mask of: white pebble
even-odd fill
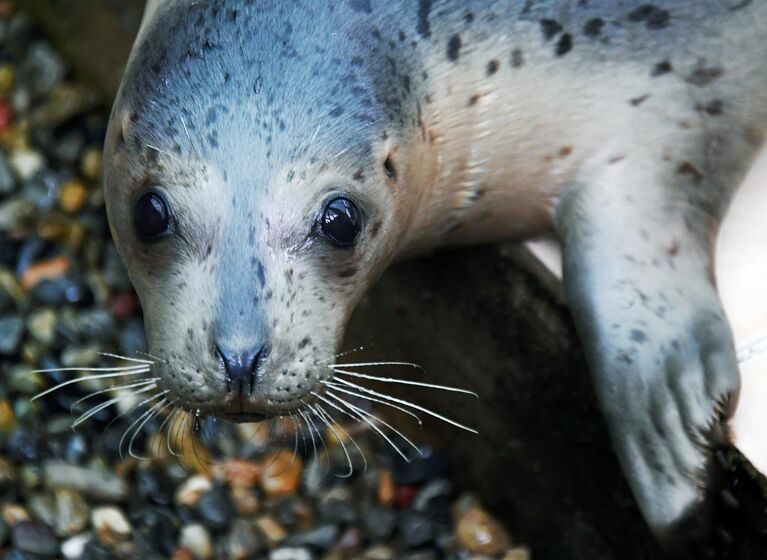
[[[180,536],[179,545],[189,550],[196,560],[207,560],[213,557],[213,547],[209,533],[202,524],[191,524],[182,528]]]
[[[61,546],[62,555],[69,560],[76,560],[82,557],[84,549],[87,544],[94,537],[89,533],[85,533],[76,535],[64,541]]]
[[[183,505],[192,507],[196,504],[202,494],[206,493],[212,489],[212,484],[210,480],[204,476],[200,475],[196,475],[191,477],[179,486],[175,495],[175,500],[178,505]]]
[[[39,152],[32,150],[16,150],[11,153],[9,160],[13,169],[21,180],[26,181],[32,179],[39,170],[43,168],[44,162],[43,156]]]
[[[123,540],[130,536],[132,530],[130,523],[123,513],[118,508],[109,506],[97,508],[93,510],[91,519],[93,527],[100,539],[105,542],[118,542]]]

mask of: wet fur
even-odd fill
[[[713,284],[711,254],[719,222],[767,130],[767,5],[753,1],[479,1],[215,2],[195,3],[151,1],[114,110],[106,153],[106,182],[111,225],[145,309],[151,352],[173,363],[162,371],[163,385],[188,408],[214,412],[238,406],[248,411],[276,414],[293,409],[321,387],[351,310],[369,285],[392,260],[446,246],[551,233],[561,235],[564,249],[565,285],[619,457],[648,523],[658,535],[675,542],[703,507],[712,445],[727,404],[737,396],[739,382],[731,335]],[[311,222],[325,199],[336,191],[354,197],[365,209],[368,221],[361,242],[353,251],[336,251],[311,235]],[[147,184],[160,185],[172,200],[181,230],[177,239],[149,248],[138,244],[130,229],[131,203]],[[215,339],[239,347],[266,340],[270,353],[259,375],[259,391],[239,403],[229,394],[212,350]]]

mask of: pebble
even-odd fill
[[[43,473],[46,485],[50,488],[67,488],[78,491],[84,495],[97,500],[103,500],[113,502],[118,502],[127,498],[130,491],[125,480],[118,476],[96,468],[76,466],[58,462],[48,462],[44,464]]]
[[[324,524],[309,530],[292,535],[287,539],[286,544],[293,546],[308,546],[325,550],[330,548],[336,542],[339,532],[339,526],[332,524]]]
[[[256,521],[256,525],[267,540],[270,546],[274,546],[284,540],[288,535],[284,528],[279,523],[279,522],[270,516],[261,516]]]
[[[294,457],[291,451],[281,449],[270,453],[265,457],[263,472],[260,478],[260,484],[262,489],[270,496],[285,496],[297,493],[301,480],[301,475],[303,466],[303,462],[298,456]]]
[[[218,475],[229,483],[232,487],[243,487],[248,488],[256,486],[260,480],[263,469],[262,465],[258,463],[250,461],[234,459],[230,459],[221,464],[217,469]]]
[[[63,211],[73,214],[78,213],[87,204],[88,198],[88,191],[84,184],[80,181],[75,179],[64,184],[59,191],[59,204]]]
[[[187,479],[179,486],[176,492],[175,500],[177,504],[192,507],[195,505],[202,495],[213,489],[213,485],[208,477],[204,476],[198,474]]]
[[[503,560],[531,560],[532,555],[529,549],[525,547],[515,547],[505,552],[507,553],[503,556]]]
[[[363,511],[362,519],[365,530],[371,540],[382,540],[386,539],[392,534],[397,522],[397,516],[395,512],[388,508],[377,506],[373,506]]]
[[[30,513],[33,518],[51,527],[56,523],[56,513],[54,500],[51,496],[39,494],[34,494],[27,499],[27,506]]]
[[[0,354],[8,356],[18,352],[24,332],[24,320],[20,316],[14,315],[0,318]]]
[[[456,533],[460,544],[470,552],[476,554],[495,555],[500,554],[510,545],[510,539],[504,528],[471,497],[463,496],[454,507],[454,512],[456,527]]]
[[[394,483],[392,475],[390,471],[382,471],[379,477],[378,488],[377,492],[378,502],[382,505],[389,507],[394,505],[396,495]]]
[[[352,526],[346,529],[339,539],[337,545],[338,550],[340,550],[345,557],[353,557],[357,555],[362,551],[364,539],[362,531],[357,527]]]
[[[55,504],[56,518],[53,525],[55,533],[60,537],[65,537],[74,535],[86,529],[89,524],[91,513],[88,505],[83,498],[81,494],[73,490],[61,488],[55,491]]]
[[[200,496],[195,505],[196,511],[201,521],[214,530],[220,530],[228,527],[235,513],[225,490],[220,488],[214,488]]]
[[[396,556],[396,551],[388,545],[377,545],[366,550],[363,556],[364,560],[395,560]]]
[[[91,516],[91,523],[98,539],[102,544],[111,545],[125,541],[131,534],[132,528],[130,523],[121,510],[116,507],[110,506],[105,506],[94,509]]]
[[[26,149],[11,151],[9,158],[9,163],[12,169],[20,180],[24,182],[30,181],[43,169],[45,162],[42,154],[36,150]]]
[[[230,560],[247,560],[257,554],[263,547],[263,542],[256,532],[252,522],[244,519],[239,519],[234,522],[227,536],[226,545],[227,551],[227,555]]]
[[[239,514],[243,516],[249,517],[259,513],[261,502],[257,494],[253,489],[235,486],[230,489],[230,500]]]
[[[61,545],[61,554],[68,560],[77,560],[82,557],[86,546],[93,538],[92,534],[88,533],[85,533],[73,536],[64,541]]]
[[[11,166],[10,165],[4,154],[0,153],[0,196],[7,196],[15,190],[16,185]]]
[[[210,535],[205,527],[200,524],[191,524],[182,528],[179,541],[179,546],[188,550],[196,560],[206,560],[213,557],[213,545]]]
[[[49,346],[53,344],[56,332],[57,316],[56,312],[52,309],[48,308],[43,308],[30,313],[27,320],[27,327],[30,335],[43,344]]]
[[[400,516],[399,523],[399,532],[403,540],[409,547],[414,548],[420,547],[433,540],[435,536],[435,529],[433,524],[430,519],[421,513],[413,512],[405,512]]]
[[[100,178],[102,170],[102,150],[96,147],[89,147],[83,153],[80,165],[80,171],[85,178],[91,181],[96,181]]]
[[[66,256],[61,256],[44,261],[39,262],[31,266],[24,272],[21,283],[24,290],[29,291],[45,280],[56,280],[68,272],[72,264]]]
[[[46,524],[29,521],[20,521],[13,526],[11,530],[11,540],[15,548],[22,552],[47,557],[53,557],[58,553],[59,546],[55,536],[50,528]]]
[[[271,551],[269,555],[269,560],[315,560],[310,550],[306,548],[298,548],[294,547],[292,548],[278,548]]]

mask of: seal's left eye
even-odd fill
[[[318,223],[318,228],[321,235],[328,239],[336,245],[340,247],[349,247],[355,243],[362,228],[362,218],[361,213],[357,206],[349,199],[342,197],[337,197],[328,202],[325,207]]]
[[[149,192],[141,197],[137,202],[134,213],[134,224],[136,231],[141,238],[148,241],[153,240],[159,237],[170,230],[171,220],[171,216],[169,206],[162,196],[155,192]]]

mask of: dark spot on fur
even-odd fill
[[[328,114],[330,117],[336,118],[342,115],[344,111],[343,107],[339,106],[335,106]]]
[[[486,75],[489,77],[493,75],[498,71],[499,67],[499,63],[497,60],[493,59],[494,60],[489,61],[486,68]]]
[[[352,178],[356,181],[358,182],[362,182],[365,180],[365,176],[362,167],[361,167],[357,169]]]
[[[634,342],[641,343],[646,342],[647,338],[644,332],[640,330],[636,329],[632,329],[630,332],[631,340]]]
[[[679,164],[677,168],[677,174],[688,176],[696,185],[701,183],[703,179],[703,175],[694,165],[686,161]]]
[[[566,146],[562,148],[561,148],[559,152],[559,157],[561,158],[565,158],[571,155],[573,150],[571,146]]]
[[[338,275],[339,278],[347,278],[352,276],[357,273],[357,268],[355,267],[349,267],[339,272]]]
[[[352,9],[357,12],[369,14],[373,12],[370,4],[370,0],[349,0],[349,4]]]
[[[568,33],[564,33],[560,38],[557,43],[555,50],[556,56],[562,56],[566,54],[572,50],[573,45],[572,40],[572,36]]]
[[[651,4],[643,4],[629,13],[628,17],[629,21],[636,23],[640,22],[644,22],[647,29],[656,30],[666,28],[669,24],[670,17],[668,11],[657,7]]]
[[[542,33],[547,41],[552,39],[556,35],[562,31],[563,29],[562,25],[558,22],[554,20],[550,19],[544,19],[540,21]]]
[[[473,22],[475,17],[473,13],[474,12],[468,11],[464,14],[464,21],[468,24],[474,23]]]
[[[654,66],[651,72],[651,77],[656,77],[672,72],[673,68],[671,62],[667,61],[661,61]]]
[[[481,96],[480,94],[474,94],[469,98],[468,105],[469,106],[473,106],[477,104]]]
[[[700,103],[695,106],[696,110],[700,112],[704,112],[712,116],[720,116],[723,112],[724,105],[722,99],[715,99],[705,104]]]
[[[618,155],[612,157],[608,160],[608,164],[612,165],[617,163],[625,159],[625,155]]]
[[[678,241],[674,240],[669,247],[668,246],[667,253],[671,256],[677,256],[679,253],[680,246]]]
[[[306,347],[311,343],[311,339],[309,337],[305,337],[298,343],[297,347],[298,349],[302,349]]]
[[[382,221],[378,220],[372,225],[370,234],[371,238],[375,238],[378,234],[380,231],[382,225]]]
[[[461,39],[459,35],[455,34],[456,35],[451,36],[448,42],[447,49],[447,58],[451,61],[457,61],[460,55]]]
[[[417,31],[422,37],[427,38],[431,36],[429,18],[432,5],[432,0],[419,0],[417,24],[416,29]]]
[[[594,38],[600,35],[605,23],[603,19],[599,18],[594,18],[585,23],[583,28],[583,32],[586,36]]]
[[[513,68],[518,68],[524,65],[524,57],[522,51],[518,48],[512,49],[511,58],[511,64]]]
[[[649,97],[649,93],[644,95],[640,96],[630,99],[630,104],[635,107],[640,105]]]
[[[700,66],[693,71],[690,75],[685,78],[685,81],[697,87],[703,87],[708,85],[720,77],[724,74],[724,69],[720,67],[710,67]]]

